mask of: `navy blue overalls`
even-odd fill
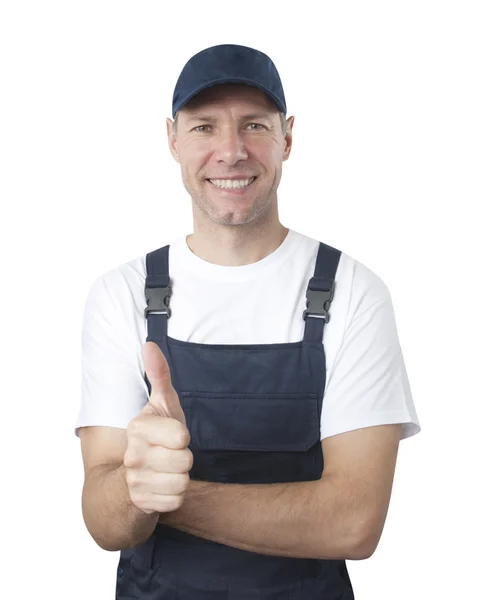
[[[158,344],[169,364],[173,384],[180,398],[190,436],[190,448],[195,461],[189,474],[191,479],[215,482],[248,484],[309,481],[319,479],[323,471],[323,457],[320,439],[320,418],[326,380],[326,363],[323,342],[323,327],[328,321],[340,251],[320,242],[313,276],[309,282],[306,299],[304,340],[298,342],[254,345],[214,345],[181,341],[167,336],[167,321],[170,316],[171,281],[169,276],[168,245],[146,255],[147,274],[145,291],[148,332],[147,340]],[[234,548],[186,533],[158,523],[152,535],[145,544],[121,552],[116,585],[116,600],[353,600],[354,596],[345,561],[265,555]],[[151,387],[145,373],[145,380],[151,393]]]

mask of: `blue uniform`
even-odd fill
[[[306,301],[304,338],[300,342],[253,345],[214,345],[181,341],[167,336],[167,322],[171,314],[171,286],[169,272],[169,245],[146,255],[147,340],[157,343],[169,364],[173,385],[179,396],[186,418],[194,462],[189,474],[191,479],[225,483],[280,483],[318,480],[323,474],[323,457],[320,436],[320,419],[326,379],[326,364],[322,330],[328,322],[328,309],[333,296],[336,273],[341,251],[320,242],[313,278],[309,282]],[[242,550],[201,538],[159,523],[146,543],[121,553],[116,584],[116,600],[354,600],[354,595],[344,560],[329,560],[266,555]],[[150,394],[152,387],[144,374]]]

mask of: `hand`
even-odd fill
[[[193,456],[188,447],[190,436],[178,395],[172,384],[168,364],[159,347],[153,342],[146,342],[141,349],[145,371],[151,386],[151,394],[148,402],[137,417],[130,421],[127,428],[127,447],[123,462],[126,472],[126,480],[131,501],[142,511],[148,514],[174,511],[182,506],[185,492],[189,485],[189,472],[193,464]]]

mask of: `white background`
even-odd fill
[[[423,432],[401,444],[391,504],[382,540],[370,560],[347,562],[358,600],[387,600],[489,598],[489,454],[487,439],[489,408],[489,244],[490,160],[489,19],[487,2],[413,0],[409,2],[248,2],[64,1],[27,2],[3,1],[0,11],[0,156],[2,307],[0,321],[2,356],[1,484],[2,592],[3,598],[112,599],[118,554],[101,551],[84,528],[80,504],[83,474],[79,442],[72,429],[79,409],[81,320],[87,290],[97,275],[192,231],[191,203],[166,144],[165,118],[171,116],[171,95],[180,70],[191,55],[208,46],[226,42],[250,45],[270,54],[281,74],[290,115],[296,115],[293,149],[279,191],[281,223],[344,250],[380,275],[391,290],[402,348]]]

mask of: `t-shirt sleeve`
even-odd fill
[[[121,428],[126,428],[129,421],[137,415],[148,399],[148,393],[139,362],[142,357],[138,356],[134,330],[136,319],[131,313],[131,294],[124,287],[123,278],[115,272],[109,272],[95,280],[87,295],[82,321],[81,350],[81,392],[79,413],[75,425],[75,433],[78,437],[80,427],[89,426],[107,426]]]
[[[399,342],[391,297],[388,292],[384,297],[354,317],[345,331],[342,343],[331,367],[331,372],[328,376],[321,416],[321,439],[355,429],[385,424],[402,423],[402,439],[412,436],[421,431],[413,400],[402,351]]]

